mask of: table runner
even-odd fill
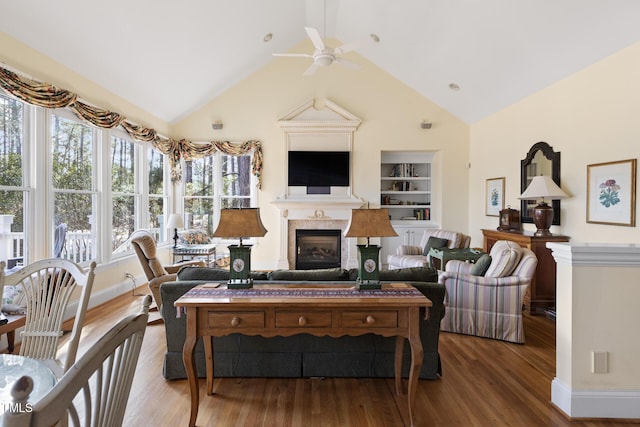
[[[279,296],[313,298],[336,298],[353,297],[357,298],[404,297],[423,297],[423,294],[415,288],[389,288],[377,290],[359,290],[355,288],[325,288],[313,287],[305,288],[297,287],[295,288],[275,288],[264,289],[260,288],[238,289],[212,288],[193,288],[182,296],[186,298],[190,297],[239,298],[281,297]]]

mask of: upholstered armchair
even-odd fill
[[[206,266],[205,262],[201,260],[186,261],[171,265],[163,265],[157,257],[157,249],[156,242],[152,234],[147,230],[137,230],[132,233],[130,237],[130,241],[139,259],[144,272],[147,278],[150,291],[157,306],[161,308],[160,287],[162,283],[176,280],[178,270],[184,266],[188,265],[193,266]]]
[[[419,246],[403,245],[398,247],[395,254],[388,255],[387,259],[388,269],[394,269],[416,267],[429,267],[428,245],[432,245],[434,241],[440,242],[435,246],[430,246],[437,248],[447,247],[451,249],[462,248],[469,248],[471,237],[459,232],[436,229],[426,229],[421,239]]]
[[[445,305],[445,315],[441,322],[441,330],[519,343],[525,343],[522,315],[524,298],[535,272],[538,260],[532,251],[513,242],[501,240],[494,244],[488,258],[480,259],[474,264],[456,260],[449,261],[446,265],[445,271],[439,274],[439,282],[446,287]]]

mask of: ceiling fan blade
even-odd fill
[[[349,43],[348,43],[334,49],[335,54],[341,54],[355,50],[359,49],[373,43],[377,42],[373,35],[369,35],[371,36]]]
[[[271,55],[281,57],[298,57],[313,58],[313,56],[309,54],[297,53],[274,53]]]
[[[316,49],[321,51],[325,49],[325,46],[321,36],[318,30],[314,28],[310,27],[305,27],[305,31],[306,31],[308,36],[311,40],[315,48]]]
[[[321,66],[317,64],[314,62],[303,74],[303,75],[307,75],[306,76],[314,74]]]
[[[354,62],[347,60],[346,59],[337,57],[334,61],[335,62],[341,65],[357,70],[361,68],[362,67],[358,64]]]

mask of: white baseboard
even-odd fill
[[[551,386],[551,402],[572,418],[640,419],[640,390],[573,390],[555,377]]]

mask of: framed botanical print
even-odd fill
[[[587,223],[627,226],[635,226],[636,206],[636,175],[637,159],[626,160],[587,165],[587,204],[586,217]]]
[[[501,177],[497,178],[486,179],[486,216],[499,216],[500,211],[504,208],[505,177]]]

